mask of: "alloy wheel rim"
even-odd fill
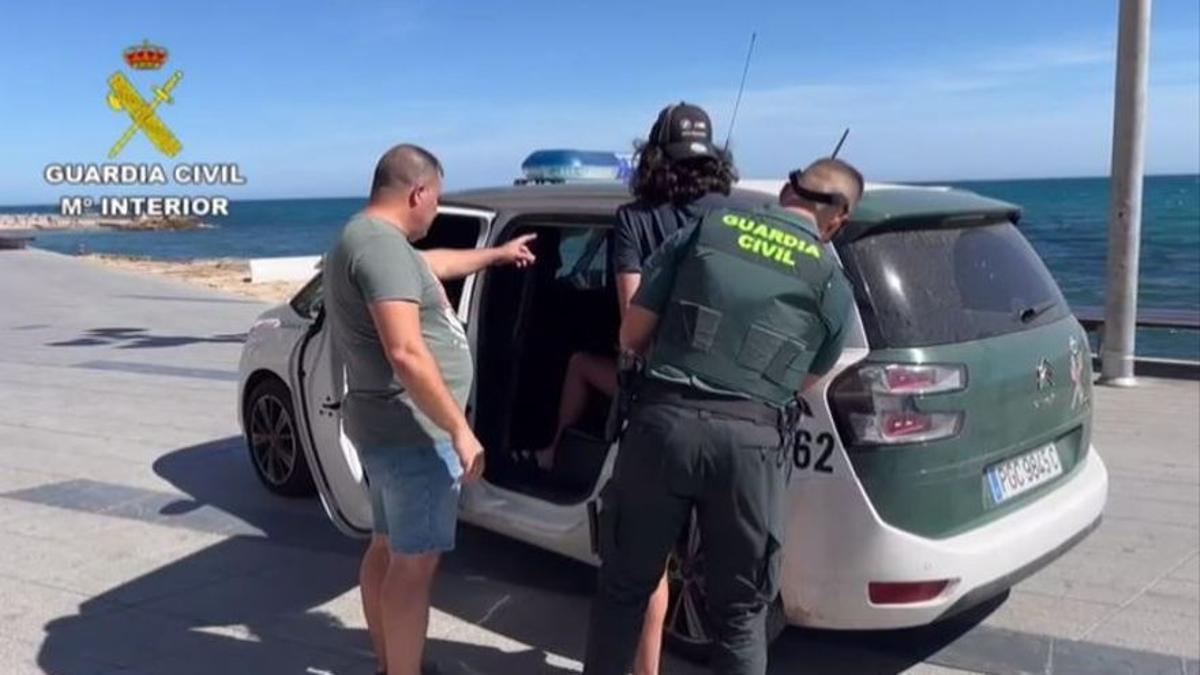
[[[250,443],[255,463],[261,474],[273,485],[282,485],[289,479],[295,465],[296,455],[296,438],[291,416],[281,401],[274,395],[264,395],[256,400],[251,412]]]
[[[682,546],[677,548],[668,561],[668,580],[671,592],[671,599],[667,613],[666,629],[673,637],[682,642],[699,645],[712,643],[710,624],[707,612],[703,553],[700,549],[700,533],[697,518],[693,515],[690,520],[687,538]]]

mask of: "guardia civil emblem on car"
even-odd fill
[[[1035,379],[1037,390],[1040,391],[1053,387],[1054,370],[1052,365],[1048,359],[1043,358],[1039,363],[1035,372]]]
[[[1072,402],[1072,409],[1077,409],[1087,405],[1088,401],[1087,393],[1084,383],[1085,361],[1086,355],[1078,338],[1072,336],[1069,340],[1070,366],[1070,375],[1073,387]]]

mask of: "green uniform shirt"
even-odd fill
[[[696,231],[696,225],[675,232],[647,262],[643,269],[640,287],[631,302],[662,317],[671,295],[675,280],[675,270],[682,260]],[[827,327],[827,336],[819,348],[808,372],[814,375],[824,375],[834,366],[842,351],[845,335],[845,322],[852,299],[852,290],[840,266],[836,267],[826,282],[822,295],[820,318]],[[666,364],[651,369],[646,375],[662,380],[691,386],[718,395],[745,396],[741,393],[707,383],[703,379],[683,372]],[[775,215],[796,222],[798,217],[782,210],[776,210]]]
[[[346,226],[324,262],[324,304],[334,345],[345,364],[347,391],[342,408],[347,436],[359,446],[427,447],[449,436],[417,408],[389,362],[368,309],[370,302],[397,300],[418,303],[422,336],[431,351],[457,404],[464,407],[473,382],[473,362],[465,332],[440,282],[401,231],[386,221],[359,213]]]

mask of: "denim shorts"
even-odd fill
[[[431,447],[371,447],[359,451],[369,484],[373,516],[373,532],[388,537],[390,550],[409,555],[452,551],[454,547],[462,469],[457,455],[449,441],[442,441]]]

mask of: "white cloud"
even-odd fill
[[[976,65],[982,70],[1003,73],[1021,73],[1051,69],[1112,64],[1115,60],[1115,44],[1109,40],[1072,44],[1034,45],[1012,50],[990,57]]]

